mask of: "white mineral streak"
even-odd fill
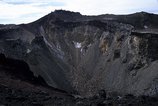
[[[81,48],[81,43],[73,41],[73,42],[75,46],[75,48]]]
[[[30,49],[27,49],[27,54],[28,54],[32,51]]]

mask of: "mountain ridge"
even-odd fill
[[[156,79],[158,74],[156,70],[157,64],[157,43],[156,43],[158,31],[158,15],[142,12],[129,15],[112,15],[84,16],[77,12],[73,12],[61,10],[57,10],[29,24],[11,25],[0,25],[0,53],[4,54],[7,57],[25,61],[35,76],[41,76],[46,82],[50,86],[72,93],[77,93],[83,96],[90,96],[95,95],[98,91],[103,89],[108,92],[116,92],[124,94],[130,93],[136,95],[148,95],[150,96],[157,95],[156,91],[157,87]]]

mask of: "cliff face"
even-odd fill
[[[28,65],[30,69],[34,74],[36,76],[40,75],[50,86],[71,92],[77,92],[84,96],[90,96],[103,89],[107,91],[117,92],[123,94],[130,93],[136,95],[157,95],[158,85],[157,81],[158,75],[158,62],[157,64],[158,55],[157,42],[158,38],[157,29],[158,24],[154,22],[158,19],[157,15],[145,13],[140,13],[124,16],[109,15],[93,16],[82,16],[82,14],[59,10],[49,14],[46,16],[30,24],[16,25],[0,26],[0,53],[4,54],[7,57],[25,61]]]

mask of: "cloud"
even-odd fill
[[[67,6],[64,7],[69,10],[70,9],[71,11],[71,9],[76,11],[80,11],[82,14],[95,15],[108,13],[117,14],[124,14],[136,12],[141,11],[148,11],[152,9],[157,10],[158,10],[158,5],[156,0],[101,0],[103,1],[95,0],[66,0],[64,1],[68,3]]]
[[[66,4],[62,2],[52,2],[50,3],[44,3],[38,4],[35,6],[41,7],[54,6],[64,6]]]
[[[23,23],[27,23],[36,20],[41,17],[47,14],[56,9],[63,9],[77,12],[81,12],[81,14],[86,15],[96,15],[109,13],[110,14],[127,14],[142,11],[157,13],[158,13],[158,0],[26,0],[0,0],[0,24],[9,23],[17,23],[15,24]]]
[[[38,2],[35,0],[29,0],[26,2],[21,2],[24,0],[2,0],[4,1],[0,1],[0,24],[14,24],[12,23],[16,24],[32,22],[32,21],[36,20],[45,15],[56,9],[61,9],[61,6],[65,5],[64,4],[57,1],[51,0],[48,2],[43,1],[45,0],[39,0],[39,2]],[[10,3],[7,2],[9,1]],[[54,2],[51,2],[52,1]]]
[[[18,5],[31,4],[30,2],[6,2],[7,4]]]
[[[53,0],[46,1],[42,0],[26,0],[28,1],[20,0],[0,0],[1,1],[2,1],[7,4],[16,5],[32,5],[41,7],[44,6],[44,7],[47,6],[63,6],[66,4],[63,2],[61,2]]]
[[[26,4],[30,4],[31,2],[20,0],[0,0],[4,3],[16,5]]]
[[[63,6],[66,4],[62,2],[52,1],[47,2],[43,1],[39,1],[41,0],[35,2],[35,0],[30,1],[32,0],[27,1],[17,0],[12,1],[12,0],[11,1],[7,0],[4,0],[2,1],[8,4],[15,5],[32,5],[41,7],[52,6]]]

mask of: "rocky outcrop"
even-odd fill
[[[157,80],[158,76],[157,67],[158,66],[157,61],[157,29],[158,27],[156,21],[158,16],[156,15],[143,12],[124,16],[109,15],[91,16],[83,16],[79,13],[75,13],[67,11],[57,10],[34,22],[29,24],[5,26],[0,27],[0,53],[4,53],[7,57],[25,61],[30,69],[34,74],[36,76],[41,76],[46,81],[48,85],[70,92],[77,93],[84,96],[91,96],[95,94],[100,90],[104,89],[108,92],[117,92],[123,94],[130,93],[136,95],[157,95]]]

